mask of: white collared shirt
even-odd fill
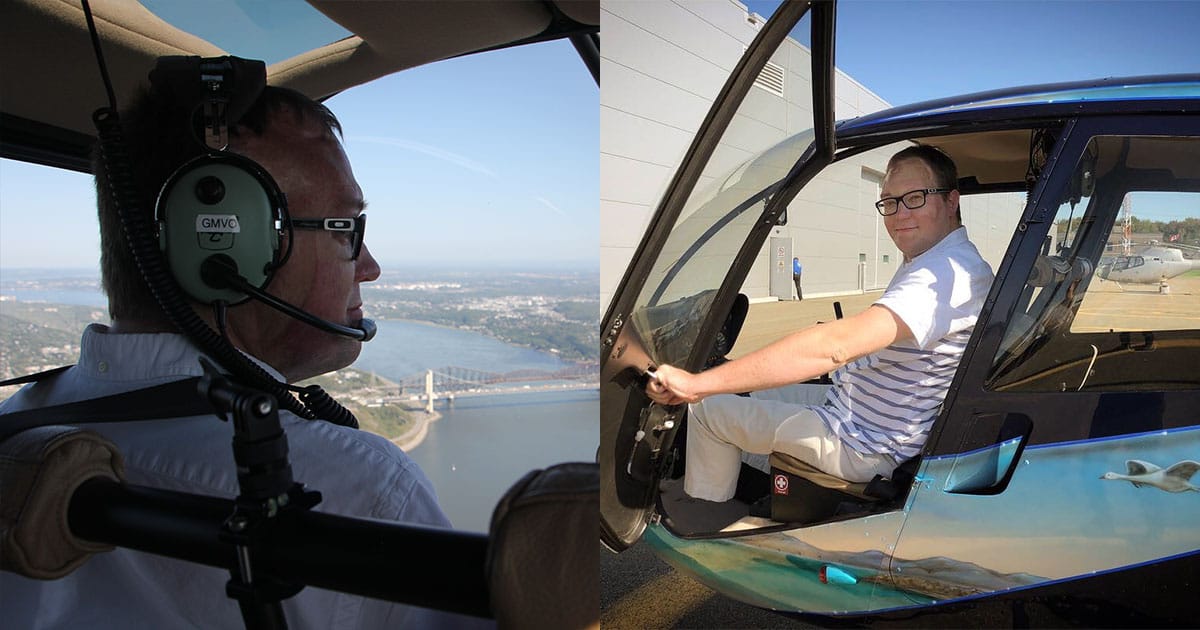
[[[875,303],[895,313],[911,330],[915,339],[895,344],[836,369],[825,404],[815,409],[838,438],[860,453],[889,455],[901,462],[919,454],[947,392],[994,277],[991,269],[968,239],[965,228],[959,227],[925,252],[902,264],[883,294]]]

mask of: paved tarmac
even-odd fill
[[[848,317],[863,311],[881,295],[883,291],[874,291],[865,293],[830,297],[806,298],[802,300],[763,302],[751,304],[745,324],[729,357],[736,358],[765,345],[794,331],[817,323],[836,319],[834,304],[839,303],[844,316]]]
[[[1157,284],[1120,284],[1093,278],[1078,314],[1071,326],[1071,332],[1166,330],[1173,329],[1200,329],[1200,270],[1168,280],[1165,291]],[[869,307],[883,292],[873,291],[866,293],[834,297],[806,298],[801,301],[776,301],[751,304],[747,319],[729,358],[736,358],[778,339],[793,331],[816,323],[835,319],[833,303],[840,302],[844,316],[849,317]]]
[[[1101,332],[1111,330],[1141,331],[1145,330],[1200,329],[1200,272],[1194,271],[1167,281],[1166,290],[1155,284],[1122,284],[1094,279],[1071,327],[1072,332]]]

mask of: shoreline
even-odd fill
[[[443,415],[436,410],[427,413],[424,405],[421,401],[402,400],[387,405],[397,407],[411,420],[413,425],[399,435],[393,436],[377,433],[406,452],[420,445],[428,434],[430,424],[440,419]],[[353,391],[341,392],[340,395],[354,401],[358,405],[369,406],[372,399],[380,398],[378,388],[394,391],[400,387],[397,383],[375,372],[356,367],[352,365],[329,374],[352,373],[357,374],[351,378],[368,377],[373,381],[369,388]],[[329,393],[337,397],[339,393],[330,388]]]
[[[420,445],[428,434],[429,426],[443,417],[439,411],[426,412],[423,407],[412,407],[408,405],[400,404],[400,406],[416,424],[402,435],[388,439],[406,453]]]
[[[443,413],[435,409],[430,412],[426,411],[424,402],[417,400],[400,400],[386,404],[400,408],[411,421],[411,426],[399,435],[382,435],[388,440],[405,452],[409,452],[421,445],[429,433],[431,423],[436,422],[443,417]],[[379,388],[390,391],[399,390],[399,384],[373,370],[360,366],[355,363],[334,373],[357,373],[358,376],[350,378],[369,377],[372,384],[367,390],[347,391],[343,394],[360,405],[369,406],[371,401],[385,397],[379,395]],[[396,321],[444,329],[480,334],[476,331],[466,330],[425,321],[405,319],[381,320],[383,321]],[[556,360],[565,365],[570,365],[572,361],[552,353],[508,343],[507,345],[538,353]],[[590,365],[586,362],[575,361],[575,365]],[[330,393],[336,395],[336,390],[329,388]]]
[[[565,363],[571,363],[582,366],[598,365],[598,361],[583,357],[576,358],[529,345],[516,343],[494,336],[487,330],[464,326],[456,326],[425,320],[405,318],[381,317],[369,318],[375,321],[401,322],[428,326],[448,330],[478,334],[501,343],[517,348],[537,352]]]

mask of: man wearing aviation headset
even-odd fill
[[[362,340],[370,338],[374,325],[362,319],[360,283],[378,279],[380,267],[363,241],[366,202],[340,142],[341,126],[329,109],[294,91],[267,86],[228,119],[228,151],[258,163],[286,198],[280,233],[272,232],[280,250],[268,257],[275,264],[266,291],[292,308],[288,313],[254,299],[230,308],[191,297],[183,304],[280,384],[292,383],[350,365],[358,356]],[[7,572],[0,575],[0,607],[10,627],[241,627],[238,603],[225,594],[228,571],[118,548],[95,556],[66,577],[51,581],[30,580]],[[106,193],[109,164],[96,158],[103,276],[112,325],[91,325],[83,335],[79,363],[52,379],[25,388],[0,407],[0,413],[43,407],[131,391],[204,374],[198,359],[204,352],[173,325],[140,272],[113,204]],[[323,501],[314,509],[350,516],[443,527],[450,526],[425,475],[401,450],[381,436],[280,410],[295,479],[322,491]],[[127,483],[211,496],[232,497],[240,494],[228,425],[204,414],[151,421],[100,424],[89,427],[113,441],[124,456]],[[180,123],[179,112],[193,109],[177,85],[192,80],[196,69],[159,64],[150,84],[120,116],[137,184],[137,211],[152,217],[163,185],[188,161],[208,153],[190,124]],[[287,619],[296,627],[415,627],[477,620],[309,587],[282,603]],[[217,212],[195,219],[192,240],[228,238],[230,232],[204,232],[200,224],[231,223]],[[217,197],[238,194],[232,189],[208,191]],[[172,274],[181,275],[172,258]]]

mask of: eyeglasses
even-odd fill
[[[874,204],[881,216],[889,216],[894,214],[898,211],[900,202],[910,210],[918,209],[926,204],[928,194],[949,193],[954,189],[946,188],[930,188],[926,189],[918,189],[907,192],[899,196],[883,198]]]
[[[287,224],[296,229],[321,230],[345,234],[351,246],[351,260],[356,260],[359,256],[364,238],[366,215],[360,214],[352,218],[346,217],[306,219],[288,219]]]

